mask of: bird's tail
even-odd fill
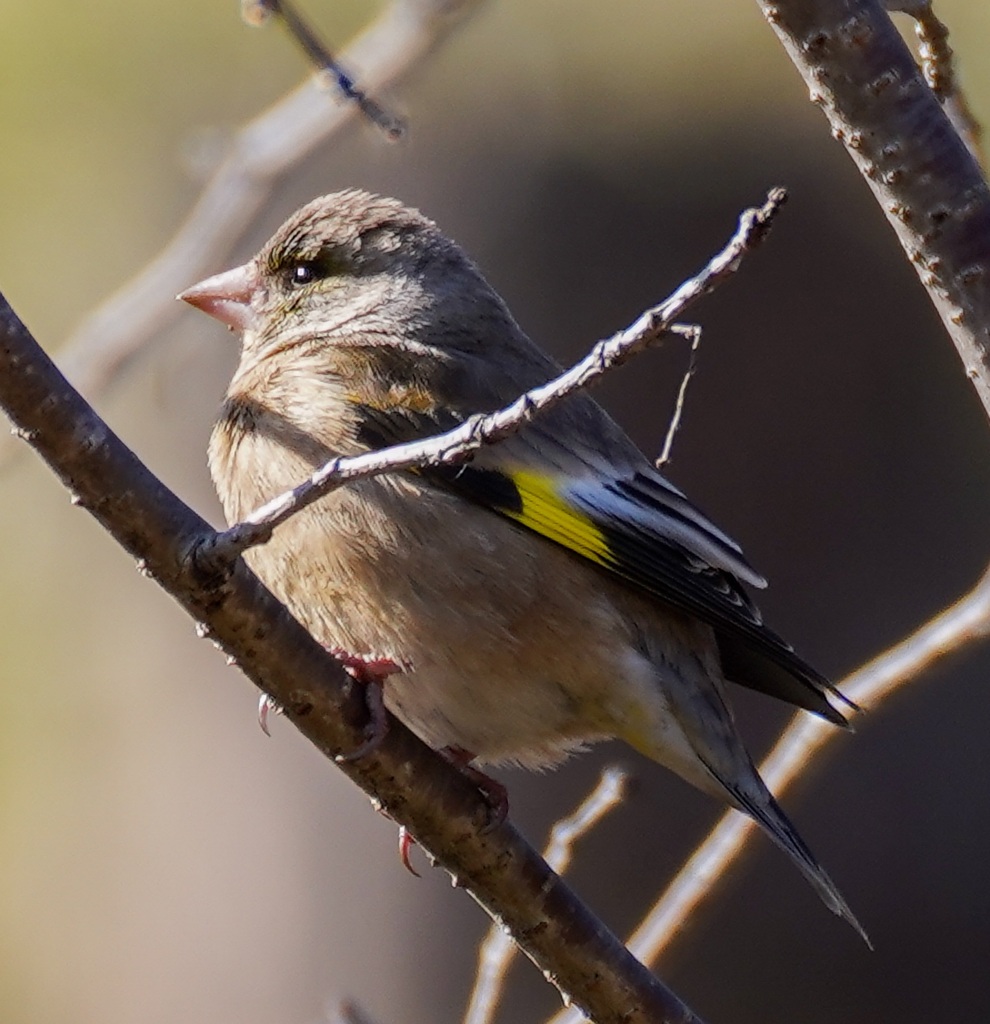
[[[758,800],[721,780],[737,807],[752,817],[764,830],[777,846],[786,852],[832,912],[846,920],[857,932],[872,951],[873,946],[866,932],[829,876],[817,861],[768,790],[761,784],[762,791]]]

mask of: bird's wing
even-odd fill
[[[499,514],[556,543],[662,601],[713,626],[728,679],[812,711],[837,724],[846,724],[843,715],[827,700],[828,693],[841,697],[830,682],[796,655],[790,645],[766,627],[739,580],[761,588],[767,583],[747,562],[740,548],[655,470],[614,422],[591,400],[580,396],[539,417],[518,434],[480,451],[471,462],[458,466],[425,468],[421,476]],[[373,448],[430,435],[455,424],[458,417],[362,407],[365,439]]]

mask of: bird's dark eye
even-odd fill
[[[322,275],[317,264],[310,262],[302,262],[294,265],[291,269],[289,274],[289,278],[292,284],[296,286],[303,286],[318,280]]]

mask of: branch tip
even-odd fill
[[[336,87],[346,101],[353,102],[367,120],[381,131],[389,141],[397,141],[406,135],[407,127],[405,121],[358,87],[355,81],[320,38],[316,32],[288,0],[242,0],[242,15],[251,24],[259,24],[273,15],[278,16],[315,68],[319,81]]]

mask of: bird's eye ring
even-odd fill
[[[310,262],[302,262],[294,265],[290,272],[290,280],[293,285],[302,286],[309,284],[317,280],[320,275],[315,264]]]

